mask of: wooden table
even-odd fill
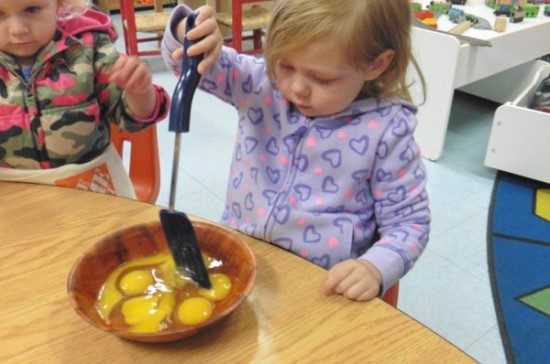
[[[127,341],[92,327],[80,318],[71,306],[66,290],[67,277],[73,264],[84,250],[102,237],[118,229],[158,219],[159,207],[134,201],[64,188],[17,183],[0,182],[0,306],[2,310],[0,329],[0,363],[98,363],[102,362],[193,363],[231,362],[242,363],[335,362],[474,362],[468,356],[442,338],[398,310],[377,299],[361,303],[350,301],[340,296],[326,297],[319,293],[319,287],[325,276],[324,270],[300,258],[264,242],[242,235],[256,255],[258,267],[255,287],[245,303],[227,318],[209,330],[182,341],[165,344],[144,344]]]

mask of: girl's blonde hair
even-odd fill
[[[58,6],[58,15],[60,19],[65,19],[80,15],[83,12],[90,6],[90,0],[57,0]]]
[[[281,58],[288,54],[299,51],[314,42],[321,42],[328,39],[336,41],[341,46],[333,51],[343,52],[351,67],[361,70],[376,59],[384,50],[391,49],[395,53],[390,65],[377,80],[365,83],[362,90],[367,96],[380,97],[395,95],[411,101],[406,76],[409,63],[413,63],[424,87],[424,79],[412,55],[410,35],[411,25],[411,13],[408,0],[282,0],[277,5],[267,30],[265,53],[268,74],[271,79],[275,80],[275,69]]]

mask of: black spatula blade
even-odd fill
[[[197,238],[196,238],[192,224],[187,215],[181,212],[173,211],[162,209],[160,213],[161,224],[171,252],[177,267],[178,268],[189,274],[190,278],[199,285],[204,288],[211,289],[211,284],[206,267],[202,258],[201,252]]]

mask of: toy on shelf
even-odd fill
[[[471,28],[473,24],[471,21],[470,21],[467,20],[460,23],[448,30],[449,33],[458,34],[462,34],[467,30]]]
[[[456,8],[452,6],[447,13],[450,21],[456,24],[462,24],[467,21],[472,24],[469,26],[476,29],[491,30],[492,28],[488,20],[474,15],[472,14],[466,13],[461,9]],[[470,27],[466,28],[462,25],[463,26],[457,28],[457,30],[465,31]],[[456,34],[461,34],[460,32]]]
[[[523,6],[523,10],[525,11],[525,17],[530,18],[535,18],[538,16],[539,10],[539,6],[537,5],[531,4],[527,4]]]
[[[426,25],[434,29],[437,29],[437,20],[434,13],[432,11],[428,10],[421,10],[413,13],[415,18],[419,20]]]
[[[509,15],[511,24],[512,23],[516,23],[521,22],[523,21],[525,16],[525,12],[522,7],[518,6],[515,6],[511,8],[510,15]]]
[[[427,8],[438,16],[444,15],[448,12],[451,7],[451,3],[444,1],[431,1]]]
[[[511,1],[500,1],[496,0],[494,7],[494,13],[496,16],[503,15],[509,16],[513,5]]]
[[[411,2],[410,5],[410,9],[413,14],[422,10],[422,4],[417,2]]]
[[[484,0],[485,5],[489,7],[494,9],[497,7],[504,7],[514,5],[518,5],[524,8],[529,5],[535,5],[550,4],[550,0]]]
[[[471,26],[475,29],[489,30],[493,30],[488,20],[484,19],[484,18],[467,13],[466,14],[466,19],[474,24]]]
[[[454,23],[459,24],[467,20],[465,12],[461,9],[460,9],[453,7],[447,12],[450,21]]]
[[[507,23],[507,18],[503,16],[498,16],[495,18],[494,31],[499,32],[505,32]]]

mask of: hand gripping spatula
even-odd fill
[[[194,94],[200,79],[200,75],[197,70],[198,65],[202,59],[202,55],[188,58],[186,51],[193,43],[185,38],[183,46],[184,54],[182,72],[173,93],[169,119],[169,131],[175,132],[175,140],[172,171],[169,205],[169,209],[161,209],[160,214],[161,224],[171,252],[177,267],[191,278],[195,282],[202,287],[211,288],[208,272],[203,261],[199,245],[192,225],[186,213],[175,211],[175,201],[180,149],[180,142],[181,132],[189,132],[191,106]],[[187,17],[186,32],[194,28],[197,14],[192,13]]]

